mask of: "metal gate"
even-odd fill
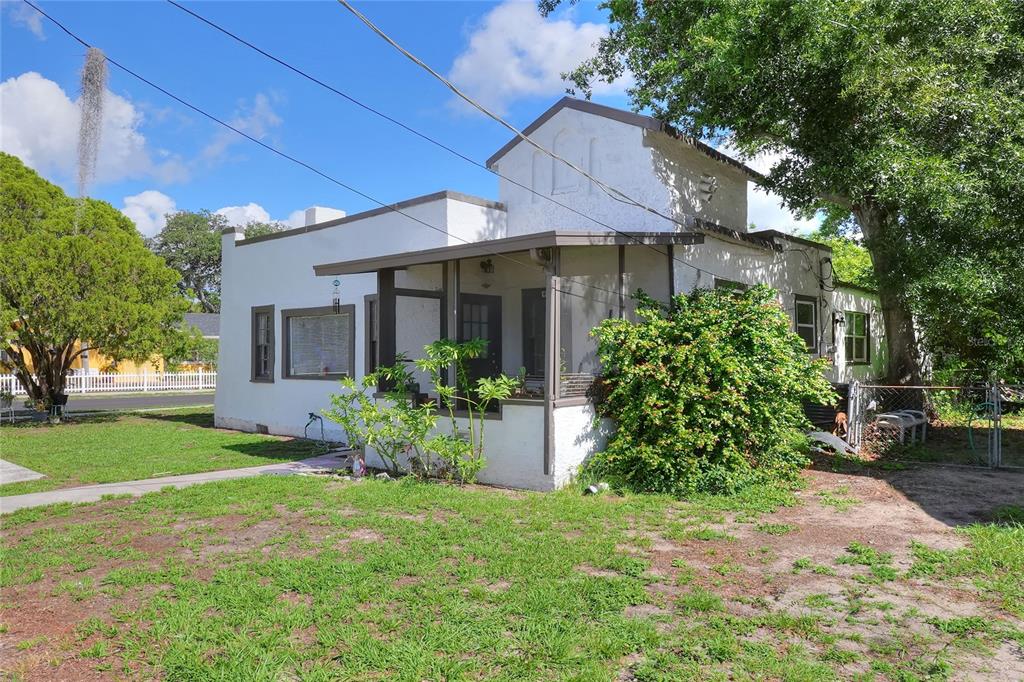
[[[887,386],[854,382],[850,384],[847,441],[862,454],[908,460],[991,467],[1024,467],[1024,388],[997,383],[957,386]]]

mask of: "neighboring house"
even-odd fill
[[[401,355],[420,358],[424,345],[439,338],[488,338],[488,354],[470,369],[476,375],[526,372],[538,398],[506,400],[487,423],[486,466],[479,479],[489,483],[545,490],[566,484],[586,457],[603,445],[602,429],[594,427],[594,410],[585,393],[599,368],[590,331],[605,317],[634,315],[633,293],[641,289],[659,300],[700,287],[745,287],[762,282],[776,288],[810,354],[831,359],[830,379],[837,384],[879,375],[885,359],[875,294],[833,281],[829,247],[775,231],[747,232],[747,185],[756,176],[748,167],[648,117],[565,97],[525,130],[527,136],[613,187],[684,223],[686,227],[613,198],[582,176],[515,138],[488,160],[488,165],[516,182],[500,181],[500,202],[444,191],[394,204],[405,216],[385,207],[248,240],[236,229],[223,234],[222,311],[224,333],[220,346],[216,418],[217,426],[301,436],[309,414],[327,407],[340,375],[360,375]],[[588,216],[631,234],[626,237],[594,223]],[[331,423],[333,439],[345,440]]]
[[[102,354],[99,350],[88,348],[73,360],[70,367],[70,374],[154,374],[165,371],[165,364],[162,358],[157,357],[143,362],[136,362],[128,360],[116,361]],[[3,351],[0,357],[0,373],[6,371],[8,351]],[[22,350],[23,356],[29,367],[32,366],[31,358],[27,350]],[[82,341],[76,341],[74,347],[76,351],[82,348]]]
[[[169,370],[166,360],[158,355],[146,361],[138,362],[127,360],[116,361],[104,355],[97,349],[88,349],[73,360],[70,368],[72,374],[123,374],[130,375],[162,373]],[[205,340],[217,342],[219,338],[219,315],[215,313],[185,313],[183,325],[196,328]],[[214,364],[197,357],[180,363],[181,369],[188,371],[214,369]],[[0,373],[8,358],[7,351],[0,351]],[[25,350],[24,356],[31,367],[31,358]],[[81,341],[76,341],[75,350],[81,349]]]
[[[195,328],[201,334],[203,338],[211,340],[218,340],[220,335],[220,317],[218,313],[185,313],[184,318],[184,322],[186,326]]]
[[[192,328],[199,332],[203,340],[199,347],[190,349],[190,355],[183,358],[167,358],[168,364],[181,371],[216,370],[216,360],[219,346],[220,324],[220,317],[218,313],[185,313],[183,325],[186,328]]]

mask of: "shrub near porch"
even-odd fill
[[[606,449],[591,463],[591,475],[604,476],[634,490],[678,494],[700,491],[730,492],[757,481],[792,479],[807,462],[800,430],[807,425],[801,402],[831,403],[836,397],[824,375],[825,360],[812,360],[804,340],[791,331],[791,322],[770,288],[761,285],[743,293],[700,289],[674,298],[670,309],[641,294],[635,322],[625,319],[607,319],[594,330],[608,391],[599,411],[618,422]]]

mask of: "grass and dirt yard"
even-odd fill
[[[733,497],[584,496],[574,489],[545,494],[401,481],[343,481],[315,476],[260,477],[216,483],[85,505],[26,509],[2,518],[0,665],[11,679],[435,680],[934,679],[1024,679],[1024,474],[929,466],[888,469],[822,461],[796,492],[761,487]],[[226,433],[191,434],[196,455]]]
[[[70,422],[58,425],[36,422],[25,422],[0,427],[0,458],[47,475],[43,479],[0,485],[0,497],[78,486],[255,466],[305,458],[315,455],[310,443],[303,440],[253,434],[214,428],[212,408],[200,407],[139,412],[78,415]]]

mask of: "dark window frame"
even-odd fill
[[[820,335],[820,331],[818,303],[818,299],[815,297],[796,294],[794,297],[794,311],[793,315],[794,327],[794,331],[799,334],[800,328],[808,325],[799,323],[799,307],[802,305],[809,305],[812,311],[813,343],[807,347],[807,352],[814,355],[819,354]],[[805,342],[807,341],[801,337]]]
[[[355,376],[355,337],[356,331],[355,304],[345,304],[335,310],[333,306],[325,306],[289,309],[282,309],[281,314],[282,342],[282,360],[281,375],[283,380],[326,380],[335,381],[343,377]],[[289,327],[289,322],[292,317],[306,317],[335,315],[348,313],[351,326],[347,353],[350,372],[332,372],[324,374],[310,375],[293,375],[290,370]]]
[[[844,317],[845,321],[844,330],[844,359],[847,366],[864,365],[871,365],[871,317],[869,313],[861,311],[849,310],[844,310]],[[850,357],[854,338],[863,338],[865,351],[864,355],[864,359],[851,359]],[[864,317],[864,336],[859,336],[851,333],[852,325],[851,315]]]
[[[261,306],[252,306],[251,311],[250,365],[250,381],[256,383],[274,383],[276,348],[276,343],[274,305],[265,305]],[[267,315],[267,323],[268,341],[266,345],[269,347],[267,370],[266,374],[257,373],[258,350],[257,335],[258,315]]]

